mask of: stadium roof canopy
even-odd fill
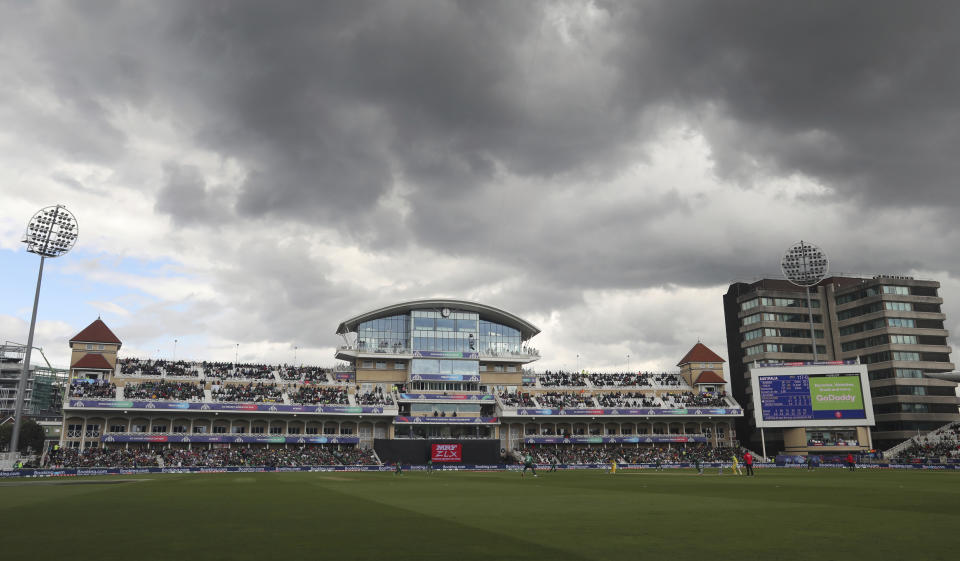
[[[453,310],[473,312],[477,313],[481,319],[490,321],[516,329],[520,331],[522,340],[528,340],[540,332],[539,328],[527,321],[506,311],[490,306],[470,301],[454,299],[426,299],[405,302],[392,305],[367,312],[348,319],[339,324],[336,334],[355,333],[360,323],[379,318],[397,315],[406,314],[413,310],[428,309],[439,309],[448,308]]]

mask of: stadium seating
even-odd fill
[[[373,390],[363,393],[359,393],[355,395],[355,400],[358,405],[393,405],[394,401],[393,396],[388,392],[384,392],[381,386],[376,386]]]
[[[204,397],[204,392],[202,386],[190,383],[172,382],[146,382],[139,384],[127,384],[124,388],[124,398],[133,399],[187,401],[201,401]]]
[[[373,452],[355,447],[336,447],[317,445],[310,445],[301,447],[281,448],[243,448],[185,449],[114,449],[90,448],[81,450],[74,448],[61,448],[47,456],[47,465],[66,468],[83,467],[215,467],[242,466],[270,467],[293,466],[368,465],[379,465]]]
[[[313,404],[349,404],[349,400],[347,392],[345,388],[337,386],[322,386],[302,385],[294,392],[288,394],[292,403],[308,405]]]
[[[70,385],[70,397],[85,398],[93,398],[114,399],[116,395],[116,386],[112,383],[102,380],[96,380],[78,379],[72,381]]]
[[[952,423],[926,435],[914,438],[901,450],[895,454],[893,458],[887,458],[896,461],[910,463],[936,463],[946,460],[960,460],[960,423]]]
[[[272,384],[258,383],[252,383],[250,384],[216,385],[211,388],[211,396],[216,401],[239,402],[282,402],[282,392],[278,387]]]
[[[609,463],[615,459],[620,463],[655,463],[659,461],[664,464],[693,462],[698,459],[702,462],[729,462],[733,455],[742,456],[743,450],[723,447],[712,447],[704,445],[662,445],[640,446],[602,445],[543,445],[545,446],[527,448],[523,453],[531,453],[540,464],[549,464],[554,458],[558,464],[576,465]]]

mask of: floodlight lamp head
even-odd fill
[[[55,205],[40,210],[30,220],[22,241],[27,245],[27,251],[46,257],[58,257],[70,251],[74,245],[78,236],[78,228],[76,218],[62,205]]]
[[[814,286],[826,277],[829,271],[829,262],[825,254],[819,247],[802,241],[790,247],[784,254],[781,260],[781,269],[787,280],[793,284],[804,287]]]

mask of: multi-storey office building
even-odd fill
[[[924,373],[953,371],[938,282],[905,277],[879,276],[868,278],[834,276],[826,279],[810,289],[814,337],[816,341],[816,359],[829,361],[855,359],[867,365],[876,422],[873,432],[873,446],[884,449],[916,434],[928,431],[960,418],[954,383],[927,377]],[[755,282],[731,284],[724,298],[724,307],[731,380],[734,396],[748,409],[739,426],[741,438],[749,437],[752,443],[760,438],[754,429],[749,374],[749,363],[810,361],[815,359],[805,290],[784,280],[763,279]]]
[[[375,450],[383,461],[424,462],[429,443],[452,442],[462,445],[465,463],[492,463],[514,450],[530,445],[569,446],[627,445],[636,447],[684,443],[712,446],[731,445],[736,437],[732,423],[743,411],[724,391],[723,360],[699,343],[682,359],[678,373],[532,373],[524,368],[541,357],[529,341],[540,331],[529,322],[501,309],[464,300],[433,299],[401,303],[363,313],[340,323],[336,331],[345,341],[334,353],[345,364],[333,370],[298,366],[117,359],[120,342],[99,320],[73,339],[73,379],[65,406],[63,445],[69,448],[106,447],[179,448],[345,446]]]

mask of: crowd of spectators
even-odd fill
[[[358,392],[355,394],[355,398],[358,405],[393,405],[394,401],[392,395],[388,392],[384,392],[382,387],[378,385],[373,389],[371,391],[362,393]]]
[[[701,445],[691,445],[669,446],[662,445],[644,446],[625,446],[614,444],[607,445],[547,445],[529,448],[522,452],[532,454],[539,464],[548,464],[555,459],[557,464],[605,464],[614,461],[633,464],[642,463],[689,463],[698,460],[702,462],[729,462],[735,453],[739,459],[744,451],[739,449]]]
[[[233,371],[234,366],[232,363],[224,362],[209,362],[205,361],[201,363],[206,377],[209,378],[226,378],[229,373]]]
[[[263,380],[273,380],[273,367],[263,364],[238,364],[235,368],[220,372],[217,376],[223,379]]]
[[[127,384],[124,388],[124,398],[129,399],[166,400],[181,401],[200,401],[204,399],[204,392],[201,385],[184,382],[146,382],[141,384]]]
[[[288,382],[321,383],[328,383],[330,380],[327,375],[331,369],[315,367],[294,367],[285,365],[278,370],[281,381]]]
[[[960,459],[960,424],[954,423],[947,427],[941,428],[926,436],[913,438],[909,446],[895,456],[894,460],[900,462],[917,463],[940,462],[944,460],[953,460]]]
[[[331,381],[328,375],[333,370],[329,369],[312,367],[314,368],[310,368],[302,369],[303,375],[303,381],[306,383],[327,383]]]
[[[258,402],[264,402],[266,403],[282,401],[282,392],[278,387],[272,384],[254,383],[249,384],[215,385],[211,388],[211,395],[215,401]]]
[[[638,392],[608,392],[596,394],[597,400],[601,407],[608,408],[620,407],[643,408],[648,408],[661,407],[663,403],[660,399],[652,395]]]
[[[642,372],[637,373],[631,372],[623,372],[621,373],[592,373],[587,376],[593,386],[600,387],[612,387],[635,386],[649,387],[664,386],[669,386],[673,387],[687,384],[676,374],[666,373]]]
[[[303,385],[298,388],[296,392],[289,393],[290,398],[293,403],[310,405],[311,404],[349,404],[349,400],[347,392],[343,387],[336,386],[328,387]]]
[[[530,394],[521,392],[511,393],[503,391],[498,394],[504,405],[510,407],[516,407],[533,408],[537,407]]]
[[[548,371],[537,375],[541,386],[548,387],[582,387],[587,385],[586,380],[586,376],[580,373],[571,373],[563,371],[551,372],[553,371]]]
[[[595,407],[592,394],[571,392],[543,392],[535,395],[536,402],[542,407],[553,408],[586,408]]]
[[[165,376],[171,377],[199,378],[200,373],[195,364],[196,363],[190,363],[180,360],[182,361],[158,361],[158,366],[162,368]]]
[[[235,448],[150,450],[146,449],[115,449],[89,448],[82,450],[74,448],[64,448],[51,452],[47,459],[46,466],[64,468],[113,467],[135,468],[140,467],[217,467],[244,466],[267,467],[349,465],[378,465],[377,461],[372,451],[346,446],[339,447],[316,445],[309,445],[295,448]]]
[[[98,379],[74,379],[70,385],[70,396],[80,398],[97,398],[114,399],[116,396],[116,385],[106,380]]]
[[[729,405],[725,392],[715,393],[705,393],[683,392],[679,394],[668,394],[664,400],[666,407],[678,408],[697,407],[727,407]]]
[[[142,449],[124,449],[108,450],[100,448],[90,448],[82,449],[61,447],[57,450],[51,451],[46,458],[45,465],[49,467],[66,468],[109,467],[124,467],[128,468],[143,467],[153,467],[158,466],[157,451]]]
[[[128,358],[118,359],[121,374],[128,376],[159,377],[162,373],[158,365],[163,361],[155,361],[148,359]]]

